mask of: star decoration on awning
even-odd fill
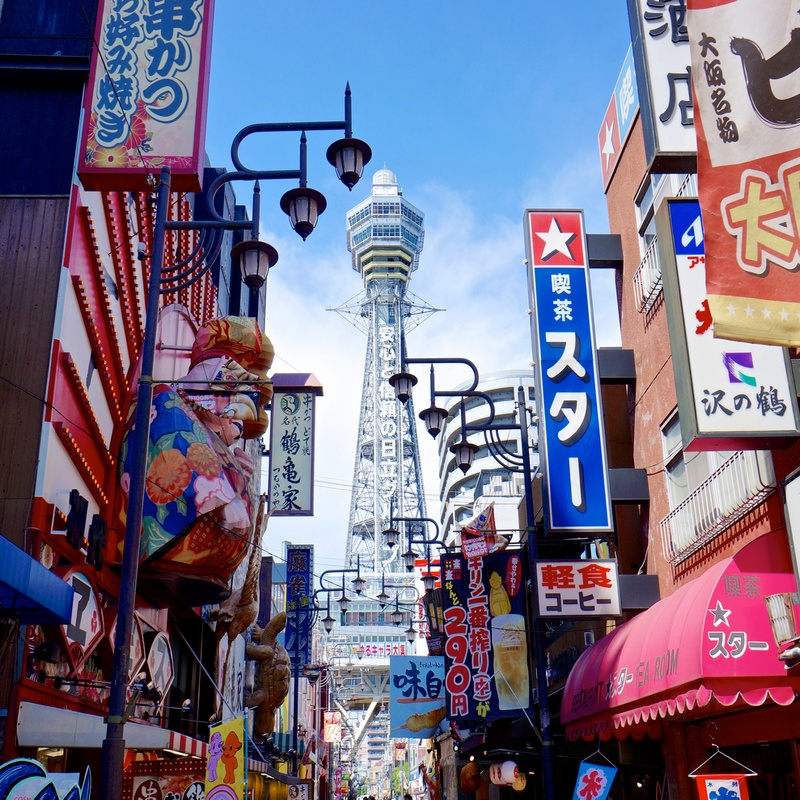
[[[725,609],[722,605],[720,600],[717,600],[715,608],[709,609],[709,613],[713,615],[713,623],[714,627],[717,627],[721,624],[731,627],[727,617],[731,614],[731,609]]]

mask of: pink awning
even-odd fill
[[[788,706],[800,690],[800,676],[787,671],[785,663],[780,660],[765,601],[766,596],[797,591],[784,531],[764,535],[744,547],[735,556],[713,565],[698,577],[595,643],[581,655],[567,678],[560,713],[569,738],[641,736],[658,719],[704,707],[713,701],[728,707],[737,702],[754,706],[770,701]]]

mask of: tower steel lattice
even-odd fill
[[[400,573],[404,571],[400,547],[388,548],[380,533],[389,526],[390,517],[426,517],[426,511],[413,402],[404,405],[397,401],[387,378],[399,371],[401,354],[405,351],[405,335],[429,315],[438,310],[422,302],[406,289],[409,279],[418,266],[424,239],[423,214],[403,197],[394,172],[383,168],[374,174],[371,195],[347,214],[347,239],[353,267],[363,278],[364,292],[335,310],[368,335],[346,549],[347,565],[376,573]]]

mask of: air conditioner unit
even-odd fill
[[[590,630],[583,631],[584,642],[584,646],[588,647],[595,643],[595,637],[594,632]]]

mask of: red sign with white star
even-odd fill
[[[616,95],[612,95],[598,135],[598,144],[601,161],[603,184],[604,188],[607,188],[617,163],[621,148],[616,99]]]
[[[549,211],[531,212],[529,216],[533,261],[532,266],[585,266],[584,239],[582,227],[582,215],[580,211]]]

